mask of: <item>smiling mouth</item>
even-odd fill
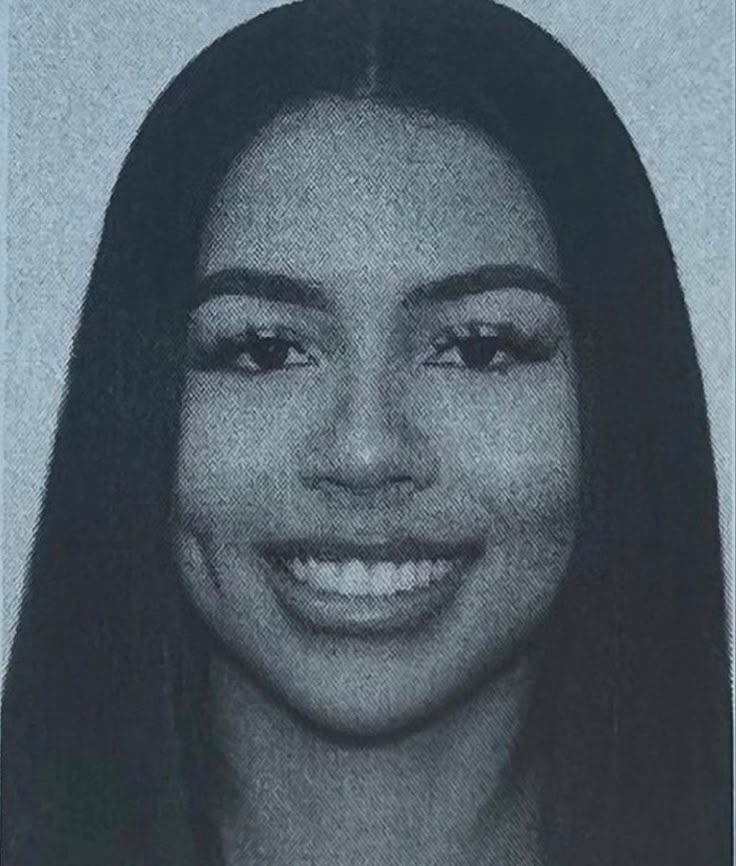
[[[298,540],[270,546],[263,551],[267,557],[285,569],[295,580],[319,591],[350,596],[388,596],[425,587],[448,576],[453,569],[463,562],[476,557],[481,549],[476,542],[449,543],[423,542],[409,538],[369,543],[332,539],[318,539]]]
[[[284,561],[284,565],[297,581],[304,583],[318,591],[335,593],[351,597],[359,596],[378,597],[408,592],[428,585],[447,576],[457,560],[443,559],[431,559],[411,560],[400,563],[389,561],[365,561],[357,558],[344,561],[322,560],[311,557],[306,559],[296,558]]]
[[[375,635],[414,628],[449,606],[469,565],[480,555],[481,547],[474,543],[452,544],[430,544],[407,540],[369,544],[320,540],[288,543],[268,548],[261,553],[272,566],[273,586],[280,603],[289,615],[318,630],[356,635]]]

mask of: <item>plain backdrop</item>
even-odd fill
[[[125,152],[144,114],[164,85],[192,56],[228,28],[274,4],[265,0],[11,0],[7,25],[9,108],[6,139],[0,145],[0,158],[7,171],[7,257],[0,256],[0,278],[5,277],[5,367],[3,513],[3,578],[6,651],[13,631],[27,557],[38,510],[71,341],[110,191]],[[718,465],[727,564],[732,576],[734,425],[734,30],[732,0],[511,0],[508,4],[535,20],[566,44],[598,77],[630,130],[650,174],[677,257],[691,313],[704,374]]]

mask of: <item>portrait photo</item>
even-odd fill
[[[7,21],[3,510],[2,862],[8,866],[728,866],[733,860],[734,124],[734,12],[729,3],[552,0],[156,0],[11,0]]]

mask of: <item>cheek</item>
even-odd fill
[[[261,397],[258,388],[249,388],[246,395],[238,382],[215,383],[205,376],[191,375],[184,396],[177,476],[177,503],[180,516],[190,525],[205,531],[209,526],[223,537],[230,531],[241,533],[257,532],[289,509],[292,489],[288,480],[293,477],[292,455],[299,414],[288,401]]]
[[[572,366],[563,359],[555,363],[496,380],[479,378],[453,390],[436,416],[443,421],[436,431],[435,441],[443,456],[445,500],[456,503],[459,518],[485,538],[486,550],[474,581],[467,584],[465,619],[470,631],[486,636],[475,644],[466,661],[473,656],[480,667],[519,644],[546,614],[566,573],[577,533],[580,479],[580,443],[577,388]]]
[[[446,487],[456,489],[451,498],[457,502],[471,497],[479,519],[489,519],[495,528],[506,524],[510,532],[519,532],[522,528],[542,532],[574,523],[577,516],[580,476],[580,440],[577,390],[572,365],[563,358],[559,362],[496,380],[477,378],[433,401],[438,422],[434,435],[436,447],[441,454]]]
[[[565,364],[534,372],[534,379],[508,379],[492,386],[479,380],[465,390],[457,389],[438,415],[443,421],[436,433],[437,447],[442,449],[445,474],[444,491],[448,500],[456,503],[462,518],[485,538],[486,549],[474,581],[468,583],[464,612],[465,632],[485,636],[466,649],[465,664],[482,669],[524,643],[530,633],[546,615],[567,569],[577,534],[580,486],[580,439],[576,382]]]
[[[236,649],[249,664],[257,664],[258,648],[271,646],[269,625],[274,622],[274,603],[260,575],[264,566],[248,545],[284,523],[291,507],[288,480],[293,471],[289,459],[293,412],[278,402],[261,400],[257,392],[244,395],[242,384],[234,380],[213,382],[208,376],[194,373],[189,376],[184,396],[177,468],[175,552],[180,575],[198,611],[225,643]]]

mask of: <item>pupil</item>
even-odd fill
[[[263,369],[270,370],[277,369],[283,366],[287,358],[289,349],[289,344],[284,340],[273,338],[262,338],[253,341],[249,351],[254,362]]]
[[[479,369],[488,366],[492,361],[498,350],[498,342],[497,337],[476,337],[460,341],[458,346],[458,350],[464,364],[471,369]]]

